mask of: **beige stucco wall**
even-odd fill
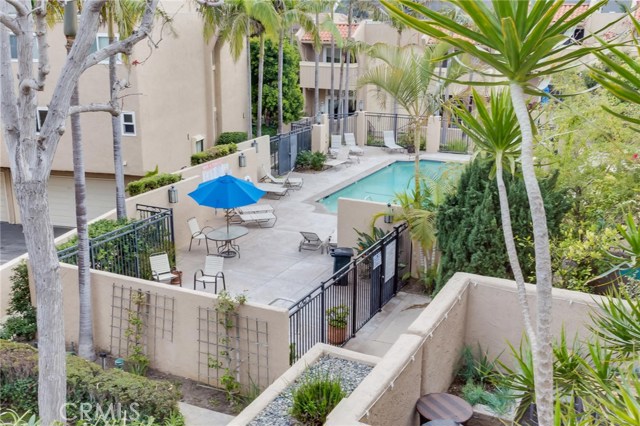
[[[357,244],[358,237],[354,229],[370,233],[371,227],[371,223],[373,216],[379,213],[386,213],[388,209],[385,203],[343,198],[338,198],[338,246],[345,247],[355,247]],[[381,217],[376,220],[376,226],[388,232],[393,229],[393,224],[387,224],[383,222],[383,218]],[[399,207],[392,206],[392,211]]]
[[[174,299],[173,324],[170,324],[170,315],[166,314],[166,328],[172,327],[174,337],[157,337],[154,349],[149,351],[151,358],[151,366],[165,372],[195,380],[203,379],[198,375],[199,363],[199,333],[200,325],[198,316],[199,308],[214,308],[217,304],[218,296],[210,293],[196,291],[180,287],[92,270],[91,277],[92,300],[94,324],[94,342],[96,349],[110,351],[111,345],[112,324],[113,286],[131,288],[156,295],[160,297],[165,296]],[[267,322],[268,338],[267,359],[258,360],[240,353],[241,357],[249,363],[262,362],[261,371],[267,374],[267,365],[269,377],[263,376],[260,381],[255,377],[256,383],[270,382],[286,371],[288,367],[289,340],[288,335],[288,313],[286,309],[255,304],[248,302],[238,308],[238,315]],[[61,263],[60,271],[63,287],[65,336],[66,342],[77,341],[79,312],[78,301],[77,267]],[[252,366],[250,371],[260,371],[256,366]],[[111,354],[115,356],[127,354]]]

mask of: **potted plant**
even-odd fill
[[[328,343],[335,345],[340,345],[346,340],[347,332],[347,325],[350,309],[345,305],[341,304],[333,307],[326,310],[327,321],[329,326],[327,335],[328,337]]]

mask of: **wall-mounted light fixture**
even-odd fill
[[[359,111],[363,111],[364,107],[364,102],[362,99],[358,101]]]
[[[168,193],[168,197],[169,203],[173,204],[178,203],[178,191],[173,185],[169,188]]]
[[[255,148],[256,153],[258,153],[259,152],[259,148],[258,144],[256,140],[254,140],[251,144],[251,146]]]
[[[241,153],[239,157],[239,167],[244,168],[242,167],[246,167],[246,158],[244,154],[245,153]]]
[[[393,223],[393,211],[391,208],[391,204],[389,203],[388,202],[387,207],[388,209],[387,214],[384,215],[384,222],[385,224],[389,224]]]

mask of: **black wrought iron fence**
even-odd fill
[[[408,115],[376,113],[366,113],[367,127],[367,145],[374,146],[383,146],[383,131],[393,131],[396,138],[396,142],[400,145],[406,147],[413,145],[414,137],[414,128],[412,124],[412,117]],[[421,130],[421,139],[423,147],[426,142],[427,131],[425,125]]]
[[[407,282],[405,275],[410,271],[411,243],[407,224],[401,224],[343,268],[295,303],[289,310],[290,357],[292,361],[299,358],[318,342],[342,345],[354,336]],[[344,328],[336,327],[342,321],[335,321],[338,316],[343,318]]]
[[[133,277],[151,279],[151,272],[148,258],[150,254],[158,252],[167,252],[171,258],[175,261],[175,251],[172,209],[137,204],[136,209],[140,219],[123,227],[89,240],[90,264],[92,269],[100,270]],[[77,265],[78,249],[77,245],[58,251],[58,257],[60,262]]]
[[[467,154],[471,148],[469,143],[469,139],[462,129],[453,124],[442,126],[439,148],[439,152],[456,153]]]
[[[357,116],[354,112],[350,114],[335,114],[329,118],[333,120],[333,128],[331,129],[331,133],[334,134],[353,133],[357,138]]]
[[[310,120],[306,126],[297,126],[287,133],[275,135],[270,138],[271,168],[274,174],[282,175],[287,173],[294,167],[298,153],[306,150],[311,151],[311,135],[312,129]]]

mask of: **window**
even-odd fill
[[[48,108],[40,107],[37,108],[36,123],[36,132],[39,133],[44,123],[48,113]]]
[[[90,49],[90,53],[93,53],[99,50],[104,48],[109,45],[109,39],[108,35],[104,34],[97,34],[96,39]],[[119,53],[116,57],[116,62],[119,63],[121,62],[121,56]],[[109,60],[107,59],[100,62],[104,64],[108,64]],[[116,34],[115,38],[116,42],[118,40],[118,36]]]
[[[122,112],[121,116],[122,130],[122,135],[132,136],[136,136],[135,121],[135,114],[132,112]]]
[[[194,147],[195,153],[203,152],[204,150],[204,139],[202,138],[200,138],[195,140]]]
[[[625,13],[631,8],[632,4],[631,0],[613,0],[604,5],[600,10],[601,13]]]
[[[18,53],[17,38],[15,34],[9,34],[10,56],[12,60],[18,60]],[[38,56],[37,41],[34,34],[33,55],[33,60],[36,61],[38,60]]]

